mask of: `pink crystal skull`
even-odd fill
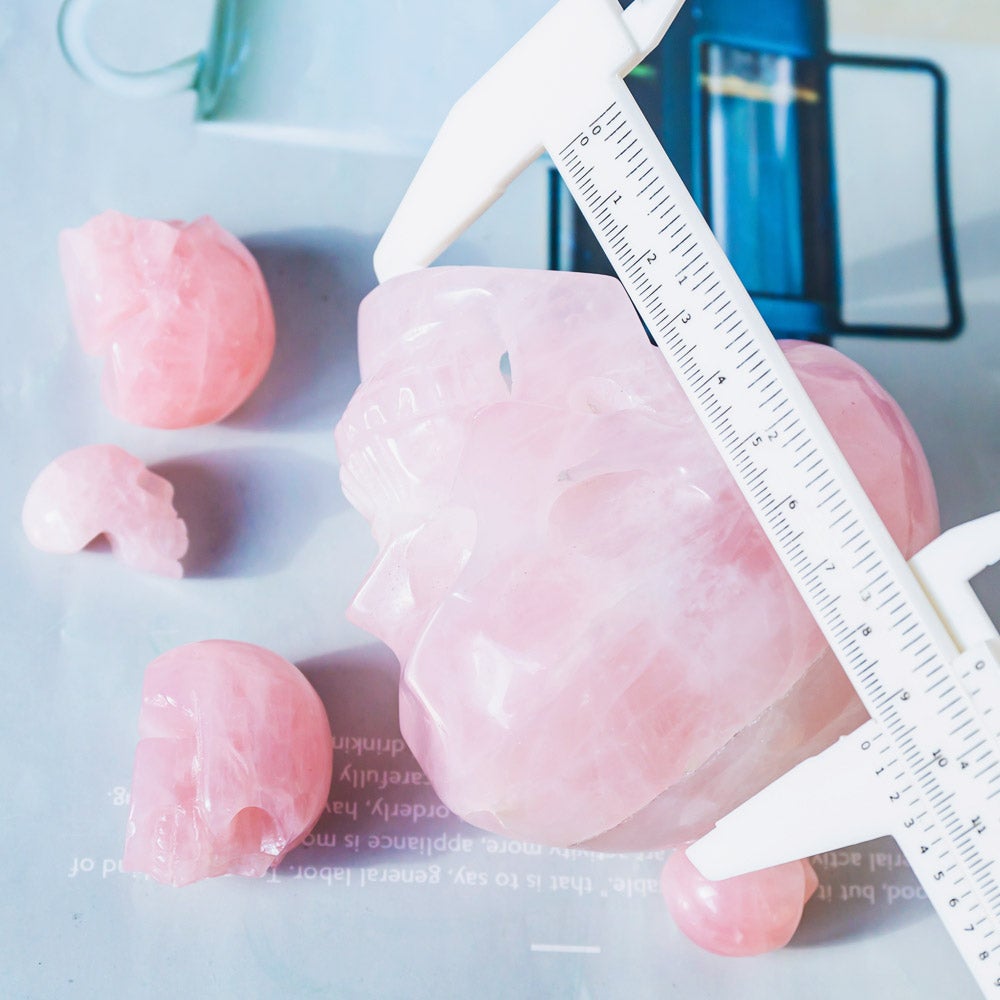
[[[105,358],[101,389],[106,403],[113,414],[133,423],[160,428],[188,427],[218,421],[236,409],[260,383],[272,359],[275,333],[273,311],[261,271],[246,247],[207,215],[189,224],[135,218],[109,210],[76,229],[62,231],[59,240],[60,260],[74,324],[84,351]]]
[[[219,640],[194,643],[171,650],[150,663],[145,675],[124,860],[125,870],[146,872],[158,881],[178,886],[225,873],[260,877],[302,841],[317,820],[327,801],[332,770],[332,736],[323,704],[303,674],[276,653],[246,643]]]
[[[115,445],[90,445],[67,452],[48,465],[35,480],[27,493],[22,512],[22,524],[29,541],[41,550],[56,553],[76,553],[100,536],[107,536],[112,552],[126,565],[136,570],[178,578],[184,573],[179,561],[188,548],[187,528],[172,506],[173,488],[169,482],[151,471],[138,459]]]
[[[861,705],[658,350],[650,346],[623,289],[612,279],[583,275],[469,268],[437,268],[400,277],[375,290],[362,304],[358,337],[362,382],[336,431],[344,492],[371,523],[380,551],[348,614],[394,649],[402,665],[400,710],[402,731],[444,802],[462,817],[489,830],[544,843],[622,850],[665,847],[693,840],[728,810],[865,719]],[[787,355],[901,548],[910,555],[937,532],[937,509],[930,473],[916,437],[896,405],[863,369],[826,347],[786,344]]]
[[[761,871],[715,882],[703,878],[680,849],[669,858],[661,876],[662,891],[674,920],[684,933],[698,945],[713,953],[733,957],[749,957],[782,947],[790,941],[799,924],[804,906],[818,886],[818,878],[807,860],[794,861]]]

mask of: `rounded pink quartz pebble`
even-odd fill
[[[789,942],[799,924],[805,904],[818,887],[818,878],[807,860],[795,861],[761,871],[715,882],[702,877],[683,850],[678,850],[668,859],[661,876],[661,888],[668,907],[679,928],[699,946],[719,955],[738,957],[754,956],[782,947]]]
[[[663,848],[694,841],[725,814],[804,758],[817,753],[865,720],[864,709],[661,354],[651,345],[622,286],[612,278],[581,274],[443,267],[403,275],[380,286],[362,304],[359,319],[360,385],[336,431],[344,493],[371,523],[379,552],[349,611],[349,617],[389,644],[401,662],[401,731],[444,802],[458,815],[488,830],[550,845],[626,851]],[[937,533],[937,508],[931,475],[917,439],[901,410],[867,372],[829,347],[786,342],[788,359],[904,554],[912,555]]]
[[[159,428],[181,428],[218,421],[239,407],[260,383],[272,359],[275,333],[273,311],[261,270],[245,246],[207,215],[188,224],[135,218],[108,210],[79,228],[62,231],[59,238],[59,256],[73,321],[84,351],[105,358],[101,389],[107,406],[117,416],[132,423]]]
[[[332,771],[332,736],[324,706],[305,676],[287,660],[261,647],[234,641],[212,640],[185,645],[161,655],[146,668],[124,857],[124,870],[147,873],[158,881],[177,886],[224,874],[262,876],[303,840],[316,822],[327,801]]]
[[[177,578],[182,576],[181,558],[188,548],[187,529],[172,505],[173,488],[168,481],[152,472],[138,459],[115,445],[104,444],[81,447],[64,454],[45,467],[30,487],[23,506],[21,523],[30,542],[40,550],[56,553],[76,553],[100,536],[107,536],[112,551],[124,564],[136,570]]]

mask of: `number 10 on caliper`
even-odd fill
[[[948,532],[907,564],[891,540],[622,80],[660,40],[681,5],[677,0],[635,0],[623,11],[616,0],[562,0],[454,106],[375,254],[380,280],[430,264],[545,149],[549,154],[872,717],[862,729],[790,772],[725,819],[687,853],[709,878],[723,878],[892,832],[985,994],[1000,998],[1000,639],[967,581],[1000,556],[1000,513]]]

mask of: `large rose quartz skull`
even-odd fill
[[[486,829],[551,844],[627,849],[670,846],[694,839],[734,805],[865,719],[860,703],[659,352],[650,345],[619,283],[597,276],[442,267],[397,278],[376,290],[361,306],[359,342],[362,383],[336,431],[345,494],[370,521],[381,551],[348,614],[392,647],[403,667],[399,708],[403,733],[446,805]],[[915,435],[896,405],[862,369],[827,347],[789,343],[788,357],[904,553],[913,553],[937,532],[937,510],[930,474]]]

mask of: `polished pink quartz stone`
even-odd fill
[[[795,861],[757,872],[715,882],[705,879],[688,859],[683,850],[678,850],[669,858],[661,876],[661,888],[669,910],[680,929],[694,942],[707,950],[724,956],[745,957],[757,955],[782,947],[789,942],[799,924],[805,904],[819,886],[817,876],[807,860]]]
[[[491,831],[553,845],[624,851],[690,843],[751,794],[865,720],[864,709],[659,351],[650,345],[627,296],[616,280],[592,275],[471,268],[436,268],[398,277],[375,290],[362,304],[359,325],[361,384],[336,430],[344,493],[370,523],[380,551],[349,610],[350,618],[389,644],[401,662],[400,713],[402,732],[445,803],[465,819]],[[919,441],[897,405],[862,368],[828,347],[786,342],[787,357],[905,555],[913,554],[938,532],[938,514],[932,480]]]
[[[131,569],[177,578],[182,576],[181,560],[188,548],[187,528],[173,507],[173,488],[167,480],[149,470],[141,461],[119,447],[107,443],[82,447],[68,452],[53,461],[38,476],[29,489],[22,510],[22,524],[29,541],[44,552],[76,553],[101,536],[107,537],[112,553]]]
[[[147,873],[158,881],[177,886],[225,873],[261,877],[307,836],[327,803],[332,770],[332,736],[324,706],[304,675],[287,660],[263,648],[240,642],[216,640],[189,644],[164,653],[149,665],[145,674],[124,859],[124,870]]]
[[[273,311],[262,273],[246,247],[207,215],[190,223],[135,218],[109,210],[76,229],[63,230],[59,238],[59,255],[73,322],[85,352],[103,357],[102,395],[111,412],[128,422],[159,428],[179,428],[219,421],[240,406],[260,383],[271,361],[275,334]]]

